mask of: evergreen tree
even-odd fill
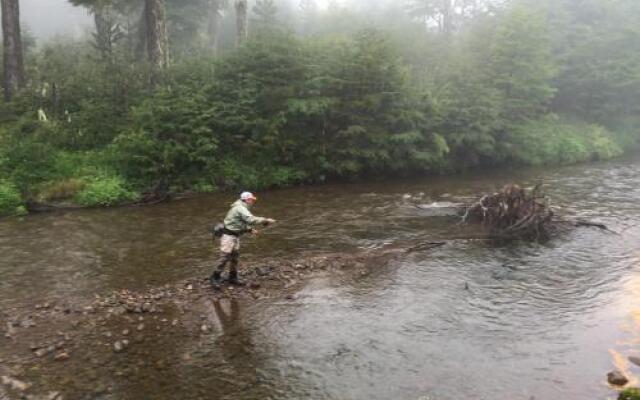
[[[505,120],[518,121],[529,119],[546,112],[556,91],[553,85],[553,79],[556,73],[556,69],[551,51],[551,44],[545,17],[541,12],[524,6],[516,6],[506,13],[496,31],[491,50],[491,59],[488,65],[490,69],[489,76],[492,84],[503,94],[504,100],[502,116]]]

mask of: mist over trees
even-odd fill
[[[18,0],[2,0],[4,44],[4,102],[0,116],[0,184],[20,199],[38,201],[81,200],[88,205],[107,205],[158,189],[207,191],[234,188],[258,188],[327,181],[432,173],[448,173],[485,166],[559,164],[614,157],[637,147],[640,124],[640,3],[634,0],[353,0],[349,2],[301,0],[70,0],[75,6],[91,14],[94,25],[87,36],[76,40],[67,36],[34,41],[30,35],[16,40],[20,32],[11,13]]]

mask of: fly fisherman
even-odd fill
[[[239,200],[234,203],[224,219],[224,225],[220,248],[221,253],[215,270],[210,279],[212,285],[215,289],[219,289],[222,275],[227,264],[230,263],[230,269],[228,282],[233,285],[241,286],[243,283],[239,280],[238,273],[238,269],[240,242],[240,237],[246,233],[250,233],[257,234],[258,232],[254,227],[258,225],[266,226],[277,222],[273,219],[254,216],[249,210],[253,204],[258,200],[251,192],[243,192]]]

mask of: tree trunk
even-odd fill
[[[208,37],[209,47],[213,56],[217,55],[219,41],[220,21],[222,7],[221,6],[221,0],[210,0],[209,16],[208,31]]]
[[[240,46],[246,39],[248,35],[248,16],[247,12],[248,7],[247,0],[236,0],[235,4],[236,14],[236,23],[237,33],[236,42],[236,46]]]
[[[1,0],[4,59],[4,96],[6,101],[10,101],[18,90],[24,86],[25,80],[22,43],[19,18],[19,0]]]
[[[144,27],[147,50],[147,56],[151,69],[151,85],[154,86],[158,84],[162,71],[169,65],[168,42],[165,14],[164,0],[145,0],[144,17],[145,26]]]
[[[105,58],[110,58],[113,52],[112,33],[112,23],[109,9],[102,6],[96,6],[93,10],[95,27],[96,31],[95,39],[97,47],[101,54]]]
[[[443,0],[442,19],[442,32],[447,35],[453,32],[453,16],[454,12],[453,7],[452,0]]]

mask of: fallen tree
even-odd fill
[[[574,220],[554,219],[555,214],[550,205],[550,201],[541,190],[541,185],[537,185],[532,189],[528,190],[514,184],[509,184],[497,193],[484,195],[476,202],[465,208],[463,219],[464,224],[480,224],[487,229],[489,237],[497,239],[520,239],[537,241],[548,239],[551,234],[568,226],[579,227],[594,227],[611,232],[604,224],[580,220]]]

